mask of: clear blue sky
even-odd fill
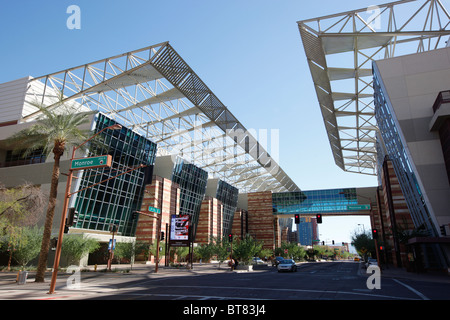
[[[260,129],[280,129],[279,164],[302,190],[374,186],[378,183],[375,177],[344,172],[335,165],[320,112],[296,22],[300,20],[366,7],[377,3],[372,0],[322,1],[278,0],[241,0],[101,1],[54,0],[38,1],[1,1],[0,9],[0,83],[26,76],[40,76],[167,40],[218,97],[247,128]],[[362,224],[368,229],[370,225],[368,218],[325,218],[319,232],[324,240],[350,241],[349,233]],[[69,30],[65,24],[70,15],[66,13],[67,7],[74,4],[81,8],[81,30]]]

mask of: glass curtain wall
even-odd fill
[[[404,195],[413,221],[416,228],[422,226],[426,228],[430,236],[438,236],[432,222],[430,214],[424,199],[423,194],[411,165],[409,158],[400,137],[395,120],[391,112],[388,98],[385,93],[382,82],[374,64],[374,92],[375,114],[377,122],[387,155],[392,162],[397,177],[398,177],[401,189]],[[378,167],[378,172],[381,172],[382,168]]]
[[[300,222],[297,226],[298,234],[298,242],[302,245],[307,246],[311,246],[313,243],[313,226],[312,219],[309,217],[300,217]]]
[[[396,119],[392,112],[392,106],[378,70],[375,63],[373,66],[374,83],[374,93],[375,115],[387,156],[392,163],[395,173],[397,177],[415,227],[426,231],[430,237],[437,237],[438,233],[431,219],[431,215],[424,198],[423,192],[420,187],[404,145],[401,139],[399,131],[396,124]],[[425,243],[420,245],[423,253],[424,263],[426,268],[434,267],[441,268],[448,268],[448,263],[440,245],[435,243]],[[382,168],[378,168],[380,173]]]
[[[137,220],[132,220],[132,213],[141,207],[144,188],[144,169],[137,169],[78,193],[74,205],[79,214],[76,227],[86,229],[102,231],[109,231],[112,224],[117,225],[119,234],[126,236],[134,236],[136,228]],[[92,156],[104,154],[112,155],[112,168],[102,168],[85,170],[81,173],[77,188],[79,190],[124,172],[141,164],[148,165],[154,165],[157,145],[144,137],[123,126],[121,130],[105,130],[99,136],[103,146],[91,146],[88,156]],[[98,114],[94,131],[96,132],[117,123],[103,114]]]
[[[346,189],[339,189],[317,190],[292,192],[274,193],[272,195],[273,208],[274,214],[295,214],[293,213],[306,214],[345,212],[349,211],[347,206],[351,204],[357,204],[356,188],[348,188]]]
[[[223,181],[219,180],[217,189],[216,198],[222,202],[223,206],[223,234],[224,236],[231,233],[232,225],[235,211],[236,211],[238,199],[238,189]]]
[[[180,214],[182,215],[187,214],[191,216],[193,228],[193,240],[195,240],[196,231],[201,205],[205,195],[208,176],[208,173],[204,170],[178,157],[172,174],[172,182],[179,184],[180,188]]]
[[[44,163],[46,160],[46,156],[43,152],[42,148],[31,151],[27,156],[23,156],[24,150],[18,152],[14,152],[11,150],[7,150],[6,155],[5,162],[3,163],[0,162],[0,167],[11,167],[16,166],[33,164],[40,163]]]

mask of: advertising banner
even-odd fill
[[[190,215],[171,215],[170,236],[169,240],[170,246],[177,247],[185,247],[189,246],[189,240]]]

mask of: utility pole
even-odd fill
[[[159,210],[159,217],[157,212],[152,212],[157,216],[155,216],[149,213],[151,212],[135,211],[135,212],[151,218],[153,219],[157,219],[157,233],[156,231],[157,243],[155,260],[155,273],[158,273],[159,257],[160,240],[161,234],[161,228],[162,212],[160,208]],[[149,254],[149,258],[150,260],[150,256]]]
[[[158,271],[159,261],[160,241],[161,235],[161,219],[162,213],[161,211],[161,216],[158,217],[157,215],[156,219],[158,220],[157,223],[157,243],[156,254],[155,269],[155,273],[159,272]]]
[[[111,271],[111,266],[114,255],[114,236],[117,230],[117,225],[113,224],[110,227],[110,231],[112,232],[112,236],[111,245],[109,252],[109,257],[107,267],[108,270]]]
[[[74,194],[83,190],[83,189],[78,191],[70,194],[72,180],[73,176],[73,171],[77,169],[70,168],[67,180],[65,193],[64,196],[64,201],[59,232],[57,245],[56,249],[54,262],[52,276],[50,284],[50,288],[48,294],[53,294],[55,290],[58,270],[60,261],[62,244],[67,214],[70,197]],[[72,148],[71,164],[75,158],[76,150],[82,146],[87,143],[102,132],[106,130],[119,130],[123,127],[118,124],[114,124],[114,125],[104,128],[76,147]],[[109,178],[91,186],[84,188],[85,189],[89,188],[93,186],[111,179],[113,179]]]

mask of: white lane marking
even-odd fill
[[[400,284],[410,290],[416,294],[420,297],[423,299],[421,300],[431,300],[428,298],[420,292],[408,285],[407,285],[396,279],[392,279],[396,282]]]
[[[311,293],[334,294],[338,294],[357,295],[368,296],[376,298],[384,298],[406,300],[418,300],[413,298],[400,297],[384,295],[367,293],[359,292],[354,292],[334,290],[318,290],[296,289],[292,289],[270,288],[262,288],[240,287],[228,287],[220,286],[222,287],[210,286],[191,286],[175,285],[173,286],[165,286],[160,288],[184,288],[207,289],[218,289],[222,290],[226,289],[239,290],[265,290],[287,292],[304,292]]]

